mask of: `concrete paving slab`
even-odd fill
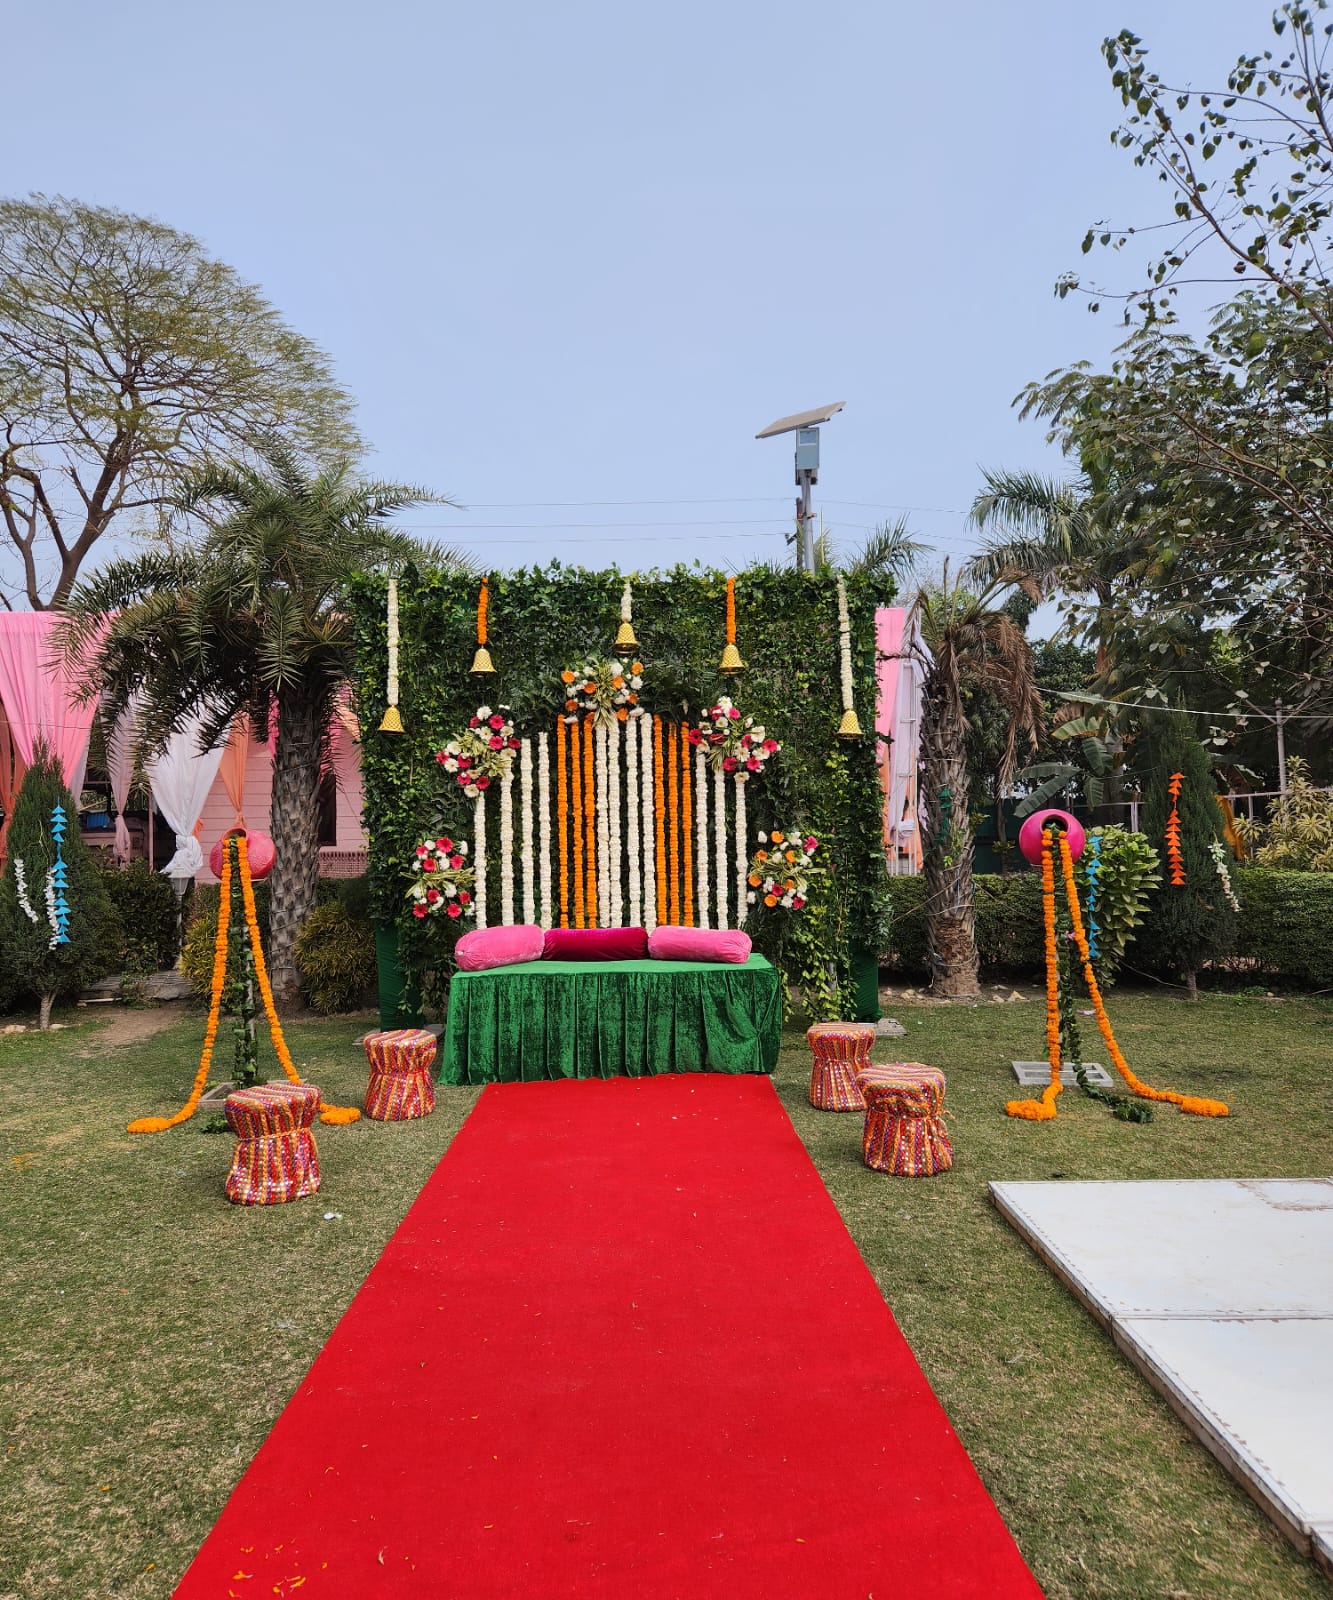
[[[1312,1553],[1317,1563],[1329,1576],[1333,1578],[1333,1522],[1316,1525],[1312,1530]]]
[[[1116,1322],[1114,1338],[1221,1461],[1298,1544],[1310,1541],[1315,1524],[1333,1521],[1333,1319],[1126,1319]]]
[[[1048,1061],[1027,1061],[1013,1060],[1010,1065],[1015,1078],[1021,1086],[1044,1088],[1050,1081],[1050,1065]],[[1094,1087],[1108,1089],[1115,1088],[1113,1080],[1105,1067],[1098,1063],[1085,1061],[1082,1065],[1088,1082]],[[1066,1061],[1063,1065],[1062,1079],[1067,1089],[1077,1089],[1077,1083],[1073,1061]]]
[[[1176,1182],[1017,1182],[991,1184],[994,1202],[1084,1302],[1105,1322],[1125,1316],[1333,1316],[1333,1179],[1305,1180],[1184,1180]]]

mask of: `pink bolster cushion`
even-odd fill
[[[713,930],[674,926],[663,926],[656,928],[648,938],[648,953],[652,958],[667,961],[685,961],[742,964],[747,963],[752,951],[752,940],[741,930]]]
[[[644,959],[649,955],[648,935],[642,927],[600,929],[552,929],[545,934],[544,957],[550,960],[593,961],[610,961]]]
[[[466,971],[478,971],[537,960],[543,956],[544,931],[537,925],[516,924],[472,930],[459,939],[455,948],[455,958],[460,969]]]

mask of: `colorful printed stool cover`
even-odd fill
[[[225,1184],[226,1197],[235,1204],[254,1205],[279,1204],[315,1193],[321,1187],[318,1157],[311,1129],[321,1105],[320,1089],[310,1084],[273,1083],[234,1091],[225,1098],[225,1118],[238,1139]]]
[[[806,1032],[814,1057],[809,1092],[810,1104],[819,1109],[834,1111],[861,1111],[864,1107],[864,1100],[857,1079],[858,1068],[869,1065],[871,1050],[877,1035],[874,1024],[833,1021],[813,1024]]]
[[[953,1164],[953,1150],[942,1119],[946,1077],[941,1070],[916,1062],[866,1066],[857,1075],[865,1099],[866,1113],[863,1137],[863,1160],[868,1167],[896,1175],[925,1176],[948,1170]]]
[[[404,1120],[428,1116],[435,1109],[435,1092],[431,1071],[437,1048],[436,1036],[424,1029],[402,1029],[369,1033],[363,1044],[371,1068],[364,1104],[366,1116],[378,1120]]]

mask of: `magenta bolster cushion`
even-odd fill
[[[656,928],[648,938],[648,953],[653,959],[665,960],[745,964],[752,953],[752,940],[741,930],[713,930],[674,926],[663,926]]]
[[[647,932],[641,927],[600,929],[551,929],[545,935],[544,958],[551,960],[592,961],[610,961],[644,959],[649,953]]]
[[[455,960],[462,971],[478,971],[537,960],[543,955],[544,932],[536,925],[516,924],[472,930],[459,939],[455,948]]]

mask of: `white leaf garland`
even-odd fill
[[[21,858],[15,857],[15,868],[16,890],[19,904],[29,921],[35,925],[41,920],[38,913],[32,905],[28,895],[25,863]]]
[[[735,775],[735,860],[737,889],[736,900],[738,926],[744,922],[749,861],[747,808],[746,803],[747,774],[738,771]]]
[[[621,766],[623,758],[624,731],[625,725],[618,720],[607,729],[609,755],[608,766],[609,859],[610,877],[608,892],[610,927],[624,926],[624,891],[622,867],[623,850],[621,822]]]
[[[840,651],[840,663],[842,706],[844,712],[852,712],[854,708],[849,613],[844,579],[840,574],[836,582]]]
[[[645,717],[641,731],[640,741],[641,767],[641,800],[643,859],[643,925],[650,933],[656,928],[656,873],[654,787],[653,776],[654,756],[653,751],[654,725]]]
[[[553,926],[551,865],[551,815],[549,735],[543,732],[537,736],[538,755],[539,866],[540,872],[540,924],[544,931]]]
[[[597,882],[597,925],[604,928],[610,926],[610,841],[608,811],[608,752],[609,730],[605,724],[598,724],[594,730],[594,749],[596,792],[596,860]]]
[[[536,922],[535,864],[533,842],[533,775],[532,740],[524,737],[520,751],[520,801],[522,838],[521,851],[523,911],[523,923],[530,925]]]
[[[709,849],[707,804],[708,790],[706,757],[702,747],[696,747],[694,765],[695,805],[695,828],[696,894],[698,927],[710,928],[711,899],[709,881]]]
[[[715,871],[714,878],[717,900],[717,928],[724,929],[728,928],[728,888],[729,874],[727,854],[725,788],[725,776],[720,768],[713,771]],[[739,905],[738,915],[742,913]]]
[[[476,909],[476,926],[481,929],[487,927],[487,886],[486,882],[487,854],[485,797],[484,791],[477,795],[474,801],[474,868],[476,875],[474,890]]]
[[[514,920],[514,837],[512,789],[513,785],[513,767],[511,763],[502,776],[500,788],[500,812],[501,888],[500,921],[502,925],[512,925]]]
[[[399,699],[399,646],[400,642],[398,585],[396,579],[390,578],[388,582],[387,603],[387,667],[386,700],[388,707],[397,707]]]
[[[626,725],[626,838],[628,861],[629,926],[642,926],[642,906],[640,865],[642,836],[640,824],[639,795],[639,750],[645,718],[631,718]]]

